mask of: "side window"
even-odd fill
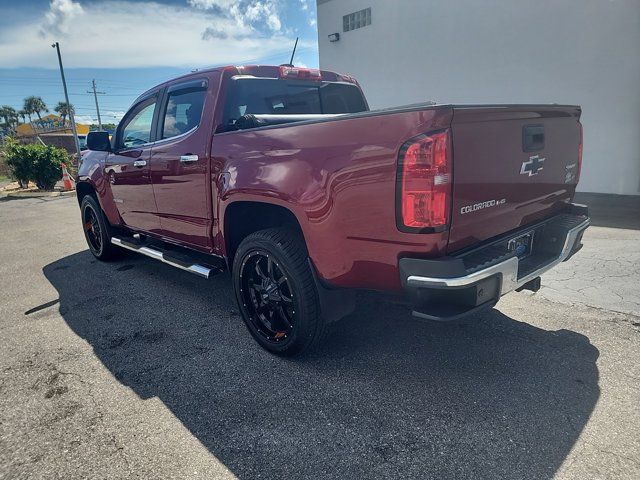
[[[141,103],[132,109],[131,114],[126,118],[120,134],[120,143],[124,148],[134,147],[151,142],[151,133],[156,101],[154,97]]]
[[[198,126],[201,119],[207,86],[205,81],[196,81],[182,85],[177,85],[169,88],[167,95],[167,100],[165,113],[162,125],[161,139],[165,139],[181,135],[193,129]]]

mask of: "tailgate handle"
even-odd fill
[[[544,125],[525,125],[523,128],[523,152],[531,152],[543,150],[545,145]]]

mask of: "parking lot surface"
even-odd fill
[[[297,360],[280,359],[261,350],[250,337],[239,316],[226,273],[207,281],[135,254],[114,263],[97,263],[85,247],[74,197],[0,200],[0,479],[163,478],[492,478],[529,479],[640,478],[640,230],[593,226],[586,232],[584,250],[543,278],[544,289],[537,293],[511,293],[496,308],[472,325],[436,325],[411,318],[407,307],[371,294],[361,294],[356,312],[334,327],[324,346],[313,355]]]

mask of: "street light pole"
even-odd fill
[[[81,156],[81,152],[77,132],[73,111],[69,100],[67,88],[61,56],[60,50],[58,41],[51,45],[51,47],[56,49],[58,58],[60,71],[64,90],[65,99],[69,113],[74,141],[78,158],[78,163],[80,162]]]

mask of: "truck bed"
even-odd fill
[[[237,193],[248,200],[269,196],[304,220],[301,224],[311,257],[323,279],[337,286],[360,286],[383,290],[400,290],[396,264],[401,256],[435,258],[457,251],[550,216],[562,209],[573,197],[577,177],[566,183],[566,165],[577,164],[580,136],[579,107],[554,105],[436,105],[425,103],[352,114],[317,116],[292,123],[262,124],[257,127],[214,135],[211,156],[223,158],[232,173],[222,195]],[[397,161],[400,148],[408,140],[417,135],[450,128],[453,141],[453,185],[450,223],[445,231],[428,234],[400,232],[396,226]],[[544,150],[523,152],[523,126],[542,125],[544,135]],[[548,158],[543,170],[532,176],[520,174],[522,164],[535,154]],[[462,207],[494,200],[496,205],[461,214]]]

